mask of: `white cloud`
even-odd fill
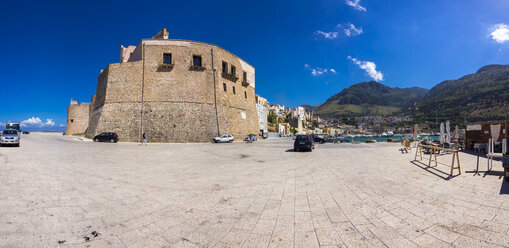
[[[366,8],[360,5],[360,0],[345,0],[346,4],[352,7],[357,10],[364,11],[366,11]]]
[[[42,123],[41,119],[37,117],[32,117],[28,119],[21,122],[21,126],[24,126],[25,127],[29,125],[41,125]]]
[[[32,117],[28,119],[21,122],[20,124],[22,127],[33,126],[46,127],[53,126],[56,124],[51,120],[53,119],[46,119],[46,122],[43,123],[41,119],[38,117]]]
[[[366,71],[371,78],[376,81],[383,81],[384,79],[382,72],[376,70],[376,65],[374,62],[368,61],[361,61],[351,57],[351,56],[346,57],[362,69]]]
[[[322,35],[324,38],[329,39],[336,39],[338,35],[338,32],[329,32],[317,31],[316,32],[318,35]]]
[[[56,124],[51,120],[53,119],[46,119],[46,122],[42,125],[49,126],[53,126]]]
[[[363,33],[362,27],[357,27],[353,24],[352,23],[348,23],[344,25],[340,24],[338,24],[338,27],[343,29],[344,32],[346,36],[351,37],[351,36],[355,36],[359,35]]]
[[[501,43],[501,44],[507,41],[509,41],[509,26],[505,24],[501,23],[502,24],[497,24],[492,27],[492,29],[495,31],[491,32],[492,39],[496,41],[497,43]]]
[[[335,69],[323,68],[318,67],[314,68],[311,68],[309,64],[305,64],[304,67],[310,71],[312,75],[316,77],[326,73],[331,73],[336,74],[336,70]]]

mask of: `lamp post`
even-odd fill
[[[142,143],[143,123],[143,118],[144,100],[144,78],[145,60],[145,45],[143,42],[142,49],[142,58],[143,62],[142,67],[142,82],[141,101],[141,111],[140,115],[141,115],[140,131],[139,135],[140,143]]]

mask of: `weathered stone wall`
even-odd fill
[[[243,70],[249,71],[249,80],[254,86],[254,69],[234,55],[216,46],[199,42],[168,40],[143,40],[136,50],[140,49],[141,44],[145,44],[145,67],[142,60],[109,65],[99,76],[96,94],[90,119],[90,125],[87,131],[87,137],[92,137],[102,132],[117,132],[121,141],[139,141],[141,126],[141,101],[143,70],[144,67],[144,82],[143,129],[149,142],[199,142],[210,141],[219,134],[232,133],[238,140],[251,133],[258,134],[258,122],[255,101],[254,87],[241,85]],[[225,61],[236,66],[239,79],[235,82],[221,76],[221,61]],[[163,53],[172,53],[172,67],[162,67]],[[201,55],[203,68],[193,68],[192,66],[192,55]],[[213,52],[216,84],[214,89],[214,72],[212,68],[212,54]],[[223,83],[227,84],[227,91],[223,91]],[[216,101],[218,114],[216,119]],[[233,87],[237,89],[233,95]]]
[[[90,103],[82,103],[80,104],[72,104],[67,107],[67,121],[65,135],[70,135],[85,134],[85,133],[89,125]]]

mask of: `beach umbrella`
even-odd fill
[[[418,140],[418,133],[417,135],[418,125],[416,124],[414,125],[413,136],[413,140]]]
[[[455,139],[459,140],[459,128],[457,124],[455,127]]]
[[[451,142],[450,128],[450,124],[449,119],[446,123],[446,132],[447,134],[446,138],[446,142],[449,143]]]
[[[444,134],[444,124],[443,121],[440,125],[440,144],[443,144],[445,140],[443,139],[445,139]]]

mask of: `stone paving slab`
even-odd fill
[[[509,247],[509,183],[502,180],[501,165],[496,163],[493,172],[476,176],[466,172],[475,169],[476,156],[460,153],[463,174],[448,178],[449,168],[444,164],[431,168],[427,168],[427,160],[413,162],[414,154],[401,154],[399,144],[382,143],[372,144],[319,144],[313,152],[293,153],[291,139],[263,140],[250,144],[243,143],[223,144],[150,144],[144,147],[134,143],[95,143],[56,134],[33,133],[22,137],[21,147],[0,147],[0,247],[477,247]],[[439,156],[439,161],[446,163],[453,157],[449,154]],[[486,162],[481,158],[481,170]]]

